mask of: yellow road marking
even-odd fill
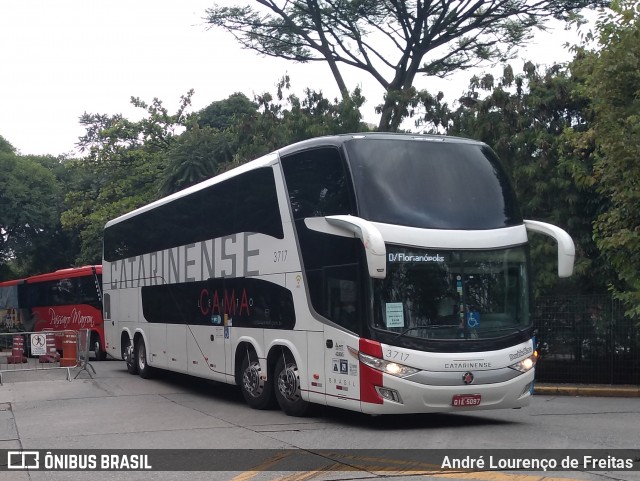
[[[245,472],[231,479],[231,481],[246,481],[252,478],[270,468],[279,462],[283,459],[290,456],[294,451],[286,452],[288,451],[284,451],[279,453],[270,459],[256,466],[253,470]]]
[[[329,472],[346,471],[356,471],[350,468],[349,467],[339,463],[337,463],[323,469],[301,473],[296,473],[289,475],[277,478],[273,481],[305,481]]]
[[[420,476],[449,479],[460,479],[474,481],[587,481],[576,478],[541,475],[534,475],[514,473],[507,473],[499,471],[458,471],[444,470],[439,466],[435,464],[416,461],[348,455],[335,453],[327,460],[335,461],[332,465],[316,470],[305,472],[297,472],[275,478],[271,481],[308,481],[327,473],[336,472],[362,471],[378,475],[396,476],[403,475]],[[293,453],[294,452],[282,452],[252,469],[235,477],[230,481],[247,481],[262,472],[270,468]]]
[[[542,475],[533,475],[513,474],[490,471],[485,472],[453,473],[431,472],[401,471],[384,471],[382,474],[389,476],[399,476],[403,475],[420,476],[449,479],[460,479],[472,481],[587,481],[576,478],[571,478]],[[275,478],[271,481],[308,481],[331,472],[344,471],[355,471],[355,469],[345,469],[345,465],[335,465],[325,470],[300,473],[296,473],[289,475]],[[368,471],[377,474],[372,469]]]

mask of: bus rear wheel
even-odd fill
[[[299,417],[305,416],[309,410],[309,403],[303,400],[301,396],[300,381],[299,373],[297,365],[292,358],[287,357],[283,354],[278,360],[274,371],[275,387],[275,396],[280,407],[287,415]]]
[[[148,379],[152,376],[153,372],[153,368],[148,364],[147,359],[146,346],[143,338],[141,336],[136,344],[135,355],[137,366],[138,373],[143,379]]]
[[[267,409],[274,406],[273,393],[273,381],[269,375],[265,380],[256,355],[254,360],[251,360],[248,352],[243,359],[241,367],[241,390],[244,398],[248,405],[255,409]]]

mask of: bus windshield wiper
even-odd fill
[[[421,329],[440,329],[449,328],[449,329],[453,326],[449,325],[427,325],[425,326],[414,326],[406,328],[405,330],[397,334],[394,338],[394,340],[404,336],[405,335],[409,332],[414,330]]]
[[[483,332],[500,332],[509,331],[513,332],[514,331],[520,334],[524,334],[525,330],[515,326],[513,327],[491,328],[484,329],[480,328],[479,330]]]

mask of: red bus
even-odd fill
[[[18,306],[14,306],[19,313],[20,327],[26,332],[34,331],[51,330],[55,331],[89,329],[91,333],[90,338],[90,348],[94,353],[97,360],[104,360],[106,355],[102,311],[102,297],[101,293],[102,277],[102,265],[63,269],[49,273],[32,276],[22,280],[0,283],[0,289],[18,285]]]

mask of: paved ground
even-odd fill
[[[177,448],[192,450],[205,448],[241,450],[246,449],[287,449],[292,445],[286,437],[309,437],[311,445],[318,444],[314,435],[329,436],[325,432],[341,433],[351,437],[355,445],[373,445],[371,436],[380,437],[382,433],[367,424],[360,426],[357,413],[342,414],[336,420],[288,418],[279,411],[254,411],[245,406],[238,387],[200,381],[195,384],[192,378],[168,374],[150,383],[128,373],[122,361],[105,361],[94,364],[99,373],[92,378],[89,371],[71,370],[71,377],[78,375],[76,380],[67,381],[67,370],[7,372],[3,374],[3,384],[0,388],[0,450],[35,449],[91,449],[96,450]],[[173,472],[135,473],[106,472],[98,473],[99,479],[133,479],[161,481],[178,479],[231,479],[242,481],[266,479],[309,481],[310,476],[247,471],[233,474],[216,472],[194,474],[185,478],[185,473]],[[540,385],[537,390],[539,394],[637,397],[640,388],[636,386],[560,386]],[[91,473],[0,471],[0,481],[83,480]],[[561,476],[510,475],[491,472],[483,478],[475,472],[473,479],[509,481],[559,480]],[[468,435],[474,423],[489,422],[488,421],[463,418],[465,427],[450,431],[450,442],[440,447],[457,446],[456,435]],[[420,438],[422,431],[410,428],[405,419],[396,432],[386,434],[406,437],[409,444]],[[387,476],[396,480],[454,478],[450,474],[439,476]],[[364,476],[353,474],[350,479],[380,479],[381,476]],[[581,473],[579,479],[593,480],[602,478]],[[486,433],[494,426],[490,424],[478,426]],[[505,424],[504,415],[494,425],[499,428]],[[425,435],[435,436],[434,431],[424,430]],[[329,479],[349,479],[343,475]],[[540,446],[554,447],[540,441]],[[333,431],[327,431],[327,421]],[[0,459],[0,466],[7,464]],[[612,479],[635,479],[628,477]]]

